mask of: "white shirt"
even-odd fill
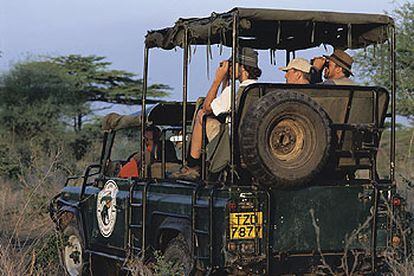
[[[223,113],[227,113],[230,112],[231,106],[231,86],[227,86],[222,92],[221,94],[214,99],[211,103],[211,108],[213,112],[214,115],[217,116]],[[247,79],[240,83],[240,87],[247,86],[249,85],[257,82],[257,80],[249,79]],[[237,93],[237,88],[236,91]]]

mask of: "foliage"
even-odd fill
[[[141,95],[142,79],[136,79],[134,74],[123,70],[111,70],[107,68],[112,64],[110,62],[104,61],[105,57],[92,55],[91,56],[70,55],[50,58],[50,61],[62,67],[69,75],[74,77],[78,91],[83,98],[91,100],[116,101],[116,99],[121,97],[135,99]],[[149,87],[148,96],[159,98],[169,96],[167,91],[171,89],[169,86],[161,84],[155,84]]]
[[[130,104],[131,103],[137,103],[142,93],[142,80],[135,78],[135,74],[122,70],[112,70],[108,68],[112,63],[105,61],[105,57],[92,55],[88,56],[72,55],[49,58],[49,61],[58,66],[74,81],[76,89],[74,90],[77,95],[77,99],[73,101],[72,116],[74,119],[74,127],[78,132],[82,127],[82,118],[90,113],[89,107],[84,103],[92,101],[99,101]],[[164,97],[168,95],[169,86],[161,84],[154,84],[148,88],[148,96],[157,98]]]
[[[109,69],[110,63],[100,56],[92,56],[69,55],[70,56],[49,57],[36,60],[30,60],[15,64],[9,71],[0,76],[0,152],[0,175],[26,182],[22,177],[33,174],[35,158],[46,160],[57,151],[64,152],[57,165],[68,174],[77,171],[77,162],[83,159],[85,155],[89,158],[95,157],[100,134],[99,123],[95,122],[85,124],[85,116],[91,117],[90,101],[102,101],[126,103],[136,102],[141,92],[142,80],[137,78],[134,74],[126,71]],[[162,84],[155,84],[149,87],[148,96],[153,97],[162,97],[167,95],[170,87]],[[72,126],[74,131],[67,127]]]
[[[20,165],[18,161],[17,160],[16,155],[11,149],[9,145],[5,144],[0,144],[0,175],[5,176],[9,178],[15,178],[19,175],[20,169]]]
[[[33,251],[33,255],[35,258],[34,267],[36,271],[43,271],[49,269],[53,265],[59,264],[59,248],[62,242],[58,234],[54,232],[46,234],[42,241],[43,242],[35,244]]]
[[[414,165],[414,128],[401,128],[396,130],[396,158],[397,172],[406,176],[409,178],[414,179],[414,172],[412,169]],[[377,158],[378,160],[378,168],[380,175],[384,175],[388,174],[389,170],[389,164],[388,162],[390,154],[390,131],[388,130],[383,133],[379,150]]]
[[[71,98],[77,98],[74,94],[74,84],[70,78],[57,66],[52,63],[44,61],[33,61],[15,65],[11,70],[2,77],[1,82],[3,86],[0,92],[0,122],[4,128],[8,130],[17,138],[22,138],[29,139],[41,133],[47,133],[55,130],[60,124],[59,120],[64,114],[65,108],[61,108],[68,103]]]
[[[397,110],[400,115],[406,116],[412,120],[414,115],[414,46],[414,2],[406,2],[392,10],[390,15],[394,18],[396,26],[396,56],[397,88],[398,86],[397,95],[398,99],[397,104]],[[390,63],[388,59],[388,50],[389,42],[378,47],[369,47],[363,51],[360,51],[356,56],[358,77],[367,83],[374,85],[378,85],[390,87],[390,78],[388,73],[390,68]]]
[[[168,262],[160,251],[154,251],[154,258],[153,262],[149,263],[145,263],[142,258],[134,256],[129,258],[126,266],[132,276],[177,276],[184,275],[183,268],[172,262]]]
[[[72,153],[76,160],[81,160],[90,150],[94,143],[102,141],[97,138],[101,136],[101,130],[95,125],[89,125],[77,133],[68,133],[67,136],[68,144],[68,148]]]
[[[134,74],[123,70],[109,70],[110,62],[105,61],[105,57],[90,55],[92,56],[67,55],[69,56],[50,57],[34,61],[26,61],[15,65],[0,78],[0,123],[9,130],[21,137],[32,137],[44,132],[52,132],[58,127],[63,127],[63,123],[72,125],[75,131],[80,131],[83,126],[85,117],[91,114],[89,103],[93,101],[100,101],[130,104],[136,104],[142,92],[142,80],[137,78]],[[170,87],[163,84],[154,84],[148,87],[148,96],[158,98],[167,96]]]

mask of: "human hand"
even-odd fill
[[[324,57],[314,57],[316,58],[312,59],[312,64],[315,68],[319,70],[319,71],[322,70],[326,62],[326,58]]]
[[[197,114],[196,121],[196,123],[200,123],[201,124],[203,120],[203,118],[206,113],[206,112],[203,108],[199,110]]]
[[[227,60],[223,60],[225,61],[220,62],[220,66],[217,68],[216,73],[216,80],[220,81],[221,82],[227,78],[227,76],[229,68],[229,62]]]

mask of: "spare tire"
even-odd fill
[[[320,172],[326,165],[331,154],[332,145],[332,132],[330,126],[331,122],[325,110],[317,103],[308,96],[295,91],[280,91],[267,94],[259,99],[257,103],[248,110],[240,126],[240,149],[243,162],[251,173],[261,185],[282,188],[298,187],[306,184]]]

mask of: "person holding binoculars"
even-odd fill
[[[332,55],[328,56],[316,57],[311,60],[312,67],[311,80],[312,83],[318,83],[334,85],[357,85],[354,81],[349,78],[353,75],[351,68],[354,61],[353,58],[344,51],[343,50],[335,49]],[[322,81],[322,72],[325,79],[325,81]]]

